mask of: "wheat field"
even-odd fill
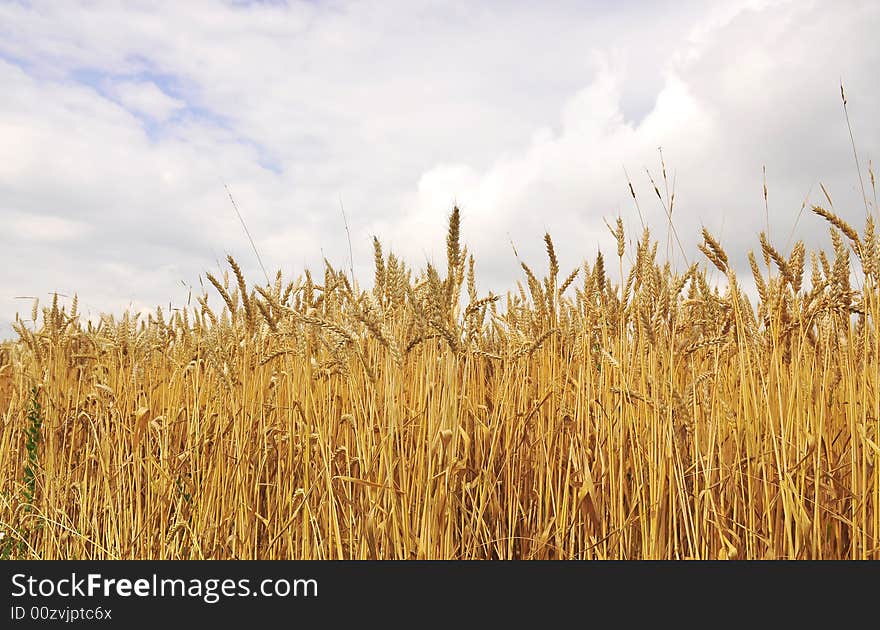
[[[618,250],[572,270],[561,270],[550,235],[544,236],[550,271],[541,278],[522,262],[523,280],[506,296],[478,292],[474,259],[462,244],[458,207],[450,215],[446,266],[412,270],[375,240],[375,283],[366,291],[328,263],[322,274],[249,285],[232,256],[226,274],[206,274],[203,290],[185,309],[83,320],[72,303],[40,305],[14,323],[18,338],[0,349],[0,544],[5,558],[587,559],[880,559],[880,337],[880,242],[870,215],[861,234],[831,211],[816,206],[812,220],[829,224],[832,249],[808,253],[802,241],[783,253],[762,233],[749,257],[757,295],[744,291],[721,244],[704,229],[699,263],[679,271],[660,261],[652,234],[626,235],[620,219],[610,225]]]

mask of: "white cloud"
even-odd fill
[[[119,81],[115,82],[107,82],[107,90],[128,110],[144,115],[161,122],[166,120],[172,115],[185,107],[186,103],[168,95],[152,82]]]
[[[766,224],[761,188],[762,166],[767,165],[770,194],[770,228],[781,244],[792,244],[792,234],[813,244],[821,243],[827,227],[813,216],[804,217],[794,230],[803,200],[820,179],[839,195],[838,210],[857,226],[865,222],[862,203],[855,189],[858,180],[840,107],[837,66],[845,67],[847,83],[859,93],[858,140],[864,153],[876,155],[880,128],[870,113],[880,102],[880,92],[870,84],[871,66],[880,56],[862,46],[880,20],[876,9],[831,14],[822,5],[753,3],[703,19],[688,39],[694,44],[687,55],[671,54],[652,110],[637,124],[625,118],[621,101],[622,85],[627,79],[612,56],[594,55],[595,79],[561,104],[558,130],[540,129],[529,142],[478,171],[465,162],[440,164],[422,175],[404,222],[386,226],[410,256],[419,256],[425,243],[408,235],[441,233],[451,199],[457,199],[465,210],[466,237],[490,264],[490,279],[505,282],[515,267],[506,235],[513,237],[518,250],[534,263],[543,259],[541,236],[548,229],[570,265],[595,255],[597,245],[610,253],[614,248],[603,219],[622,214],[633,238],[642,230],[624,175],[625,167],[632,178],[649,226],[665,241],[668,221],[645,168],[649,168],[665,199],[658,147],[663,147],[670,183],[675,188],[674,225],[692,261],[701,224],[718,234],[746,274],[745,257]],[[443,243],[437,238],[428,256],[442,259]],[[833,52],[818,45],[820,31],[835,44]]]
[[[80,222],[57,217],[30,215],[14,217],[9,224],[12,230],[13,238],[28,241],[55,243],[77,239],[88,231],[88,226]]]

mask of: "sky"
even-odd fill
[[[479,294],[511,291],[522,274],[513,250],[537,272],[547,269],[543,233],[552,235],[564,274],[602,250],[608,258],[617,255],[605,222],[622,217],[629,238],[639,239],[643,220],[665,247],[670,225],[650,178],[665,196],[660,148],[674,200],[672,221],[689,261],[698,260],[699,231],[704,225],[720,240],[738,269],[748,277],[747,254],[764,228],[785,253],[798,238],[810,245],[826,243],[827,225],[802,205],[828,204],[820,184],[829,192],[836,212],[861,230],[866,211],[840,93],[843,81],[855,147],[872,204],[867,161],[880,155],[879,3],[794,1],[566,2],[334,2],[56,2],[0,1],[0,337],[8,336],[16,311],[28,320],[33,297],[77,296],[86,316],[182,305],[205,272],[222,270],[227,253],[236,256],[252,283],[265,280],[226,190],[230,191],[267,269],[295,278],[306,266],[321,275],[324,258],[370,285],[373,235],[411,266],[445,265],[445,228],[454,203],[462,209],[462,239],[475,256]],[[678,268],[685,265],[676,247],[668,252]],[[639,199],[638,210],[629,192],[628,176]],[[762,196],[765,169],[769,203]]]

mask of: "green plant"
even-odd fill
[[[38,390],[36,386],[31,388],[28,412],[26,417],[27,423],[25,434],[26,461],[23,473],[22,512],[25,516],[34,512],[34,501],[36,493],[36,480],[39,467],[39,446],[41,439],[41,430],[43,419]],[[0,544],[0,558],[5,559],[11,558],[14,551],[16,556],[23,556],[27,545],[27,541],[31,534],[31,530],[26,527],[20,530],[16,529],[18,533],[15,537],[9,536],[5,537]]]

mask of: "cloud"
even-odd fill
[[[831,14],[819,4],[748,3],[735,10],[720,11],[699,21],[663,69],[662,85],[649,111],[638,122],[627,118],[621,98],[628,75],[614,54],[593,54],[594,79],[561,105],[557,126],[538,129],[531,140],[480,170],[465,162],[441,163],[423,174],[407,206],[414,209],[399,224],[385,226],[411,257],[424,257],[424,241],[407,235],[442,233],[446,210],[454,200],[463,206],[467,239],[489,263],[489,278],[499,284],[508,283],[514,260],[508,236],[531,265],[544,259],[541,235],[549,230],[569,265],[594,256],[597,249],[615,250],[603,220],[622,214],[631,238],[638,239],[642,228],[638,210],[633,204],[624,170],[631,176],[647,224],[662,241],[681,239],[690,262],[703,224],[721,238],[734,261],[747,276],[746,252],[756,244],[758,232],[767,228],[786,248],[802,237],[811,245],[824,244],[825,224],[801,210],[805,199],[825,203],[817,183],[834,190],[839,212],[857,226],[864,223],[864,210],[839,95],[840,68],[845,68],[846,83],[859,94],[858,142],[863,153],[877,155],[880,127],[870,113],[880,102],[880,92],[871,84],[872,68],[879,55],[862,47],[880,20],[876,9]],[[768,168],[769,216],[765,213],[762,194],[762,167]],[[670,234],[664,204],[674,189],[673,224],[675,233]],[[437,238],[427,257],[442,259],[442,241]],[[662,179],[661,146],[671,189]],[[836,41],[833,52],[815,42]],[[677,244],[668,250],[681,261]],[[663,200],[658,199],[652,181],[658,184]]]
[[[181,100],[173,98],[166,94],[155,84],[151,82],[119,81],[109,83],[106,90],[113,96],[128,110],[143,115],[160,122],[167,120],[170,116],[184,108],[186,104]]]
[[[25,241],[55,243],[77,239],[88,231],[88,226],[79,221],[73,221],[59,217],[28,215],[20,215],[9,222],[13,239],[20,239]]]
[[[665,246],[668,220],[645,168],[667,199],[658,150],[662,146],[670,189],[674,183],[673,225],[690,257],[701,223],[713,230],[740,266],[766,223],[780,248],[796,237],[822,243],[826,226],[808,214],[798,218],[804,198],[822,181],[844,218],[858,226],[865,216],[838,90],[845,79],[856,142],[863,160],[878,153],[880,89],[873,78],[880,50],[871,44],[880,22],[880,7],[866,1],[837,6],[816,2],[659,2],[640,7],[596,1],[552,4],[394,3],[171,3],[122,6],[112,2],[0,4],[0,135],[0,222],[0,247],[10,259],[44,262],[0,270],[0,327],[22,306],[12,297],[64,289],[97,310],[182,301],[205,269],[214,269],[231,251],[256,282],[262,275],[224,189],[227,183],[267,266],[295,274],[328,260],[346,267],[349,249],[339,205],[343,202],[351,230],[355,272],[364,283],[371,276],[371,236],[375,234],[413,265],[443,258],[445,223],[454,201],[463,207],[463,237],[475,254],[481,290],[505,291],[520,277],[509,240],[532,266],[543,260],[543,232],[551,231],[564,266],[614,250],[602,219],[622,214],[630,237],[638,237],[642,219],[630,196],[625,170],[637,193],[642,217]],[[769,185],[769,217],[765,216],[762,190],[764,165]]]

